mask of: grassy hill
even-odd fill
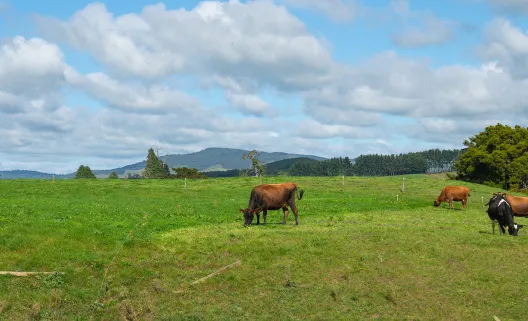
[[[296,157],[294,158],[290,158],[268,163],[266,165],[266,175],[276,175],[282,172],[287,172],[293,164],[300,162],[305,163],[313,163],[319,161],[313,158],[303,157]],[[208,177],[235,177],[240,176],[240,170],[217,170],[212,167],[213,170],[208,171],[204,171]]]
[[[286,159],[270,163],[266,165],[266,173],[270,175],[275,175],[279,173],[280,172],[287,172],[293,164],[298,163],[314,163],[318,161],[312,158],[304,157],[296,157],[298,158],[294,158]]]
[[[295,181],[306,191],[302,200],[296,202],[300,212],[300,226],[294,226],[291,212],[286,226],[281,225],[282,211],[269,211],[267,226],[244,227],[239,209],[247,205],[250,189],[259,182],[255,177],[199,180],[188,181],[186,191],[181,180],[59,180],[55,182],[30,180],[0,180],[0,271],[60,271],[66,274],[24,277],[0,276],[0,289],[17,289],[0,291],[0,320],[48,319],[65,320],[75,319],[204,320],[370,320],[492,320],[495,315],[501,320],[527,320],[528,281],[522,277],[522,267],[528,265],[528,257],[522,254],[528,245],[528,229],[521,229],[518,237],[493,235],[487,214],[483,211],[481,196],[486,201],[497,189],[463,182],[447,181],[440,176],[407,175],[404,194],[400,192],[402,176],[368,178],[346,177],[343,193],[340,177],[294,177]],[[455,203],[455,210],[449,210],[445,203],[436,209],[431,202],[447,183],[469,186],[472,190],[467,210],[460,210],[460,203]],[[192,283],[238,260],[239,264],[197,284]],[[264,177],[264,183],[290,181],[291,177]]]

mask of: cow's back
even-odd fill
[[[254,191],[255,195],[259,200],[260,205],[266,204],[269,209],[279,209],[283,207],[288,201],[291,198],[297,187],[294,183],[283,183],[281,184],[264,184],[254,187]]]
[[[469,196],[470,190],[468,187],[460,186],[446,186],[443,191],[442,194],[444,194],[446,197],[450,195],[456,200],[466,199]]]
[[[507,194],[505,197],[507,201],[511,204],[512,208],[513,211],[516,216],[528,216],[528,198],[526,197],[515,196]]]

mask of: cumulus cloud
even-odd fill
[[[91,95],[95,98],[103,102],[107,106],[133,112],[156,113],[179,112],[183,110],[198,109],[199,104],[197,100],[186,94],[163,85],[152,85],[148,86],[137,84],[127,84],[111,78],[107,75],[103,73],[93,73],[86,75],[81,75],[73,70],[67,70],[66,77],[68,83],[78,89]]]
[[[420,27],[406,27],[403,31],[391,35],[391,39],[394,44],[400,47],[411,48],[445,43],[451,39],[453,35],[453,29],[449,22],[440,19],[432,15],[429,15],[423,19],[423,21]]]
[[[38,25],[45,36],[58,43],[65,43],[79,50],[87,51],[119,77],[136,76],[153,79],[158,79],[174,73],[195,73],[208,76],[213,73],[224,77],[253,78],[263,85],[271,85],[284,89],[293,89],[310,87],[325,80],[334,65],[331,54],[323,44],[309,32],[303,23],[284,8],[269,1],[252,1],[244,4],[238,1],[222,2],[202,2],[191,10],[169,10],[161,3],[145,7],[140,14],[127,14],[115,16],[101,3],[89,4],[66,21],[61,21],[55,18],[41,17],[37,19]]]
[[[484,59],[489,60],[496,60],[499,67],[503,67],[510,74],[517,79],[526,79],[528,76],[528,34],[511,24],[511,22],[503,18],[498,18],[490,22],[484,30],[484,44],[479,48],[479,52]]]
[[[66,66],[63,60],[63,54],[57,45],[53,44],[41,39],[37,38],[26,39],[20,36],[17,36],[12,39],[4,39],[3,44],[0,50],[0,86],[1,90],[16,94],[35,97],[57,89],[61,86],[64,80],[64,73]]]
[[[393,44],[399,47],[408,49],[434,45],[445,43],[452,39],[457,28],[464,30],[469,30],[470,26],[461,22],[455,22],[438,17],[435,13],[429,11],[419,10],[412,10],[409,0],[392,0],[387,8],[379,9],[374,12],[376,20],[382,19],[387,20],[386,24],[391,26],[391,30],[389,34],[390,39]]]
[[[521,112],[528,97],[528,83],[514,81],[510,75],[488,65],[478,68],[459,66],[446,66],[438,68],[432,68],[424,61],[405,59],[392,52],[387,52],[378,55],[349,70],[342,81],[313,90],[307,95],[306,104],[309,109],[331,108],[337,111],[357,110],[367,113],[379,113],[410,116],[418,118],[433,117],[461,119],[499,111],[504,112]]]
[[[239,111],[244,114],[260,117],[273,117],[277,115],[277,111],[255,93],[257,89],[253,81],[241,80],[238,81],[230,77],[213,77],[213,81],[224,88],[226,100]]]

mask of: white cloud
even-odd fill
[[[490,22],[486,27],[484,31],[484,43],[479,49],[480,54],[484,59],[497,61],[497,66],[502,67],[511,75],[518,79],[524,79],[528,78],[528,35],[527,33],[512,25],[510,21],[502,18],[498,18]]]
[[[312,120],[302,121],[298,126],[298,136],[305,138],[319,139],[340,138],[338,137],[355,139],[356,138],[375,138],[378,133],[376,133],[371,129],[366,129],[361,127],[357,127],[342,125],[330,125],[322,124],[316,121]]]
[[[453,35],[453,27],[446,21],[440,19],[432,15],[427,15],[423,20],[421,27],[406,27],[403,31],[391,35],[391,39],[394,44],[400,47],[411,48],[445,43],[451,39]]]
[[[107,66],[118,76],[137,76],[156,79],[175,73],[195,73],[208,76],[212,73],[225,77],[253,78],[263,85],[272,85],[284,89],[310,87],[325,80],[334,65],[331,54],[323,44],[309,32],[302,22],[282,7],[274,5],[271,1],[252,1],[244,4],[234,0],[227,2],[202,2],[192,10],[167,10],[162,3],[145,7],[140,14],[128,14],[114,17],[102,3],[89,4],[67,21],[41,17],[37,20],[40,29],[48,38],[60,43],[66,43],[77,49],[87,51]]]
[[[440,44],[446,43],[454,37],[454,33],[457,28],[467,29],[468,26],[459,22],[454,22],[437,16],[434,12],[423,10],[412,10],[409,0],[392,0],[387,8],[378,9],[374,11],[372,18],[379,20],[387,20],[382,25],[390,25],[390,31],[389,36],[392,43],[399,47],[409,49]]]
[[[227,101],[239,111],[244,114],[260,117],[273,117],[277,115],[277,111],[255,93],[257,89],[255,83],[250,80],[248,81],[240,80],[238,81],[230,77],[223,77],[215,76],[212,81],[213,81],[225,89],[225,97]]]
[[[60,87],[64,80],[64,73],[66,66],[63,60],[63,55],[59,47],[44,40],[37,38],[27,39],[17,36],[12,39],[5,39],[0,50],[0,89],[15,94],[22,94],[33,97],[43,95]]]
[[[194,109],[198,108],[199,104],[197,100],[181,92],[162,85],[155,85],[147,86],[139,84],[127,84],[111,78],[107,75],[102,73],[94,73],[86,75],[81,75],[73,70],[69,70],[66,74],[66,78],[68,83],[78,89],[90,94],[95,98],[104,102],[107,106],[134,112],[159,113],[176,112],[180,112],[185,109]]]
[[[489,66],[478,68],[459,66],[447,66],[433,69],[427,63],[402,58],[393,52],[387,52],[376,56],[355,68],[351,68],[341,81],[312,91],[307,96],[307,108],[331,108],[337,111],[361,111],[367,113],[382,113],[396,115],[406,115],[418,118],[428,117],[457,118],[466,118],[497,111],[513,113],[522,112],[528,95],[528,83],[514,81],[507,73],[491,72]]]

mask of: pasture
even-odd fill
[[[264,177],[264,183],[295,181],[305,192],[303,199],[296,201],[300,215],[300,226],[295,226],[291,211],[286,227],[282,225],[282,211],[269,211],[267,226],[244,227],[240,208],[246,208],[251,188],[259,183],[258,178],[230,178],[189,181],[185,191],[182,180],[59,180],[55,182],[38,180],[0,180],[0,271],[59,271],[65,273],[24,277],[0,275],[0,320],[38,319],[43,320],[322,320],[492,320],[495,315],[502,321],[528,319],[528,283],[522,272],[527,265],[528,227],[520,230],[518,238],[491,233],[491,224],[482,206],[496,189],[483,186],[444,180],[442,176],[408,175],[405,181],[405,192],[400,192],[402,176],[371,178],[346,177],[343,193],[340,177]],[[446,184],[460,184],[472,188],[467,210],[461,210],[460,202],[454,202],[455,210],[448,210],[447,202],[433,208],[433,201]],[[242,263],[196,284],[191,283],[238,260]],[[528,225],[528,220],[516,218],[516,222]]]

